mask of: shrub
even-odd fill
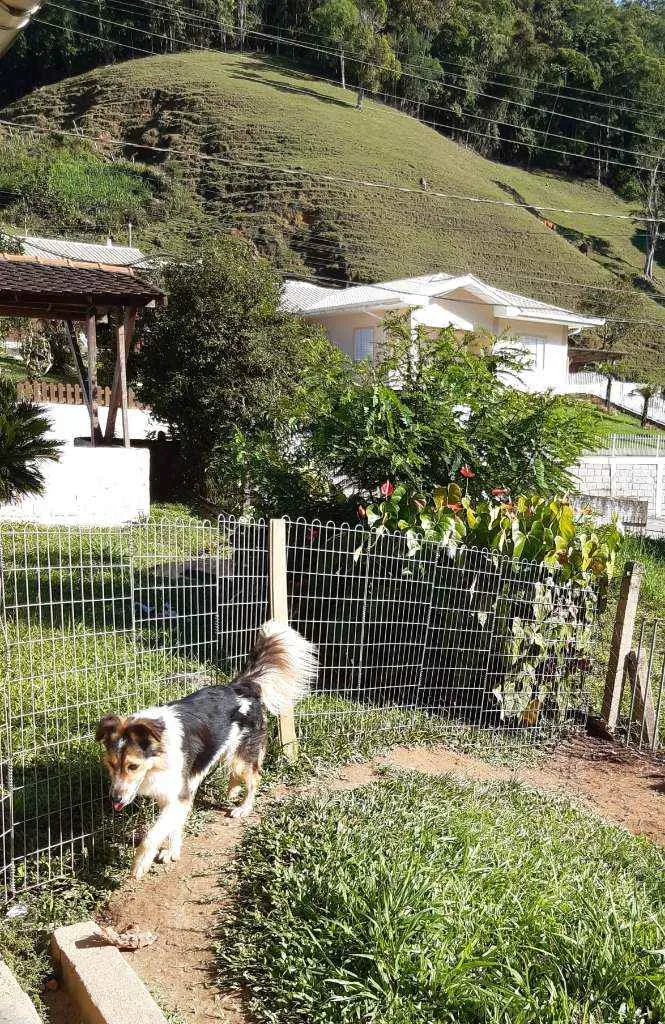
[[[57,461],[60,449],[59,443],[47,437],[50,423],[36,406],[28,402],[17,400],[15,383],[8,378],[0,378],[0,502],[13,502],[24,496],[42,493],[44,480],[38,464],[43,460]]]
[[[294,478],[299,475],[304,491],[312,480],[319,488],[315,496],[320,503],[327,493],[321,482],[328,481],[329,515],[340,520],[355,514],[355,505],[369,500],[379,479],[398,480],[413,493],[432,491],[442,480],[453,480],[465,464],[471,468],[467,491],[477,499],[499,480],[514,493],[553,493],[571,486],[570,470],[582,453],[597,443],[598,415],[594,409],[559,396],[528,394],[514,388],[510,375],[521,368],[525,357],[493,337],[473,334],[459,341],[452,330],[442,330],[432,337],[420,328],[414,338],[408,321],[395,315],[385,321],[385,345],[375,364],[366,361],[354,362],[340,353],[330,356],[336,373],[326,375],[326,389],[321,388],[321,360],[304,364],[299,405],[288,411],[290,429],[281,436],[271,433],[265,443]],[[301,515],[308,510],[293,502],[278,511]]]
[[[139,397],[154,410],[155,416],[168,423],[185,456],[188,472],[187,489],[201,492],[216,483],[221,493],[211,495],[236,506],[253,487],[243,460],[239,455],[238,436],[251,448],[262,435],[270,436],[278,422],[293,414],[286,400],[294,401],[309,340],[318,330],[279,308],[280,281],[273,269],[244,242],[229,236],[199,250],[195,261],[170,265],[164,273],[169,305],[157,311],[146,329],[135,367]]]
[[[377,537],[391,530],[405,532],[410,552],[417,552],[423,540],[443,543],[453,549],[461,543],[548,566],[557,570],[557,579],[582,586],[595,585],[603,592],[613,574],[622,535],[615,523],[598,526],[589,509],[576,513],[567,498],[519,495],[514,501],[507,501],[508,490],[502,487],[494,488],[492,498],[475,502],[463,493],[458,484],[436,487],[431,494],[412,494],[402,485],[394,487],[387,480],[381,487],[381,501],[360,511]]]

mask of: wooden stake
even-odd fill
[[[86,323],[86,332],[88,347],[88,386],[90,421],[91,444],[94,448],[99,437],[99,422],[97,388],[97,351],[96,328],[96,320],[94,310],[88,317]]]
[[[644,568],[642,564],[630,561],[625,566],[620,590],[608,663],[602,709],[602,718],[608,731],[612,734],[616,730],[626,670],[626,659],[631,650],[639,597]]]
[[[122,409],[123,435],[124,448],[131,447],[128,416],[128,398],[126,364],[128,354],[131,350],[133,333],[137,314],[136,308],[131,307],[123,310],[123,318],[117,329],[116,338],[117,354],[105,433],[106,440],[111,440],[114,436],[118,407]]]
[[[270,581],[270,599],[271,617],[288,624],[288,605],[286,543],[286,522],[282,519],[271,519],[269,531]],[[295,762],[298,756],[298,745],[293,706],[279,715],[279,738],[282,749],[288,760]]]

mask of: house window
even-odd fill
[[[354,330],[353,340],[354,344],[354,358],[358,360],[368,359],[372,361],[374,353],[374,328],[360,328]]]
[[[531,358],[531,364],[529,368],[533,371],[544,371],[545,363],[546,339],[538,336],[520,336],[519,341],[520,345]]]

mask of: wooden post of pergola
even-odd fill
[[[139,311],[147,307],[166,303],[163,292],[137,275],[132,268],[62,259],[0,253],[0,315],[64,321],[80,384],[89,415],[91,446],[114,439],[118,408],[121,409],[124,447],[130,448],[127,373],[127,358],[132,348],[135,325]],[[100,317],[117,315],[115,371],[105,431],[102,439],[99,422],[97,375],[97,323]],[[84,324],[87,341],[87,368],[80,350],[75,326],[78,322]]]
[[[127,359],[132,349],[134,332],[138,311],[136,307],[130,307],[120,311],[119,320],[116,332],[116,362],[106,425],[105,439],[110,440],[114,437],[118,406],[121,410],[123,430],[123,444],[126,448],[130,447],[130,439],[128,409]]]
[[[86,329],[88,364],[87,384],[88,396],[88,405],[90,421],[91,446],[95,446],[100,437],[97,385],[97,351],[96,328],[96,316],[93,309],[86,319]]]

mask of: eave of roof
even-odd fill
[[[589,317],[538,300],[496,288],[471,274],[466,274],[455,277],[429,276],[436,289],[429,287],[424,291],[395,290],[390,287],[393,281],[386,284],[355,286],[339,293],[337,289],[326,289],[331,294],[325,300],[299,310],[304,316],[324,316],[355,309],[369,308],[422,307],[434,300],[461,289],[469,291],[480,300],[493,307],[493,314],[501,319],[512,319],[543,323],[556,323],[579,329],[584,327],[603,326],[606,321],[601,317]],[[428,280],[428,275],[416,278],[402,279],[397,283],[406,286],[409,281],[421,283]],[[342,294],[346,299],[332,303],[328,300],[335,294]]]
[[[128,268],[77,261],[36,258],[24,255],[0,254],[0,314],[11,315],[38,316],[56,319],[86,315],[91,311],[99,312],[110,308],[126,306],[144,307],[153,303],[162,304],[165,300],[164,294],[160,289],[145,281]]]

